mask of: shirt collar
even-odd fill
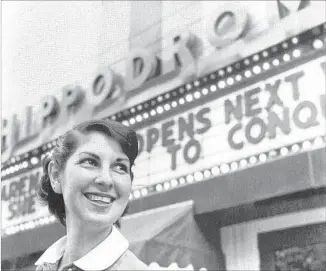
[[[112,231],[108,237],[97,246],[81,258],[73,262],[74,265],[83,270],[103,270],[113,265],[122,255],[129,248],[129,243],[121,233],[113,225]],[[47,249],[34,265],[41,265],[45,263],[57,263],[63,255],[65,249],[66,241],[66,236],[64,236]]]

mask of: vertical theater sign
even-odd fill
[[[244,45],[251,46],[255,39],[246,44],[244,40],[250,31],[250,17],[244,8],[231,4],[214,12],[207,21],[207,39],[218,51],[229,46],[235,46],[237,57],[225,65],[220,64],[218,59],[208,59],[209,64],[216,63],[216,69],[207,71],[199,69],[194,50],[200,39],[187,30],[170,39],[170,58],[164,60],[142,48],[134,50],[128,57],[125,78],[107,67],[97,70],[88,90],[75,86],[67,86],[63,88],[60,102],[55,96],[42,97],[39,110],[26,106],[24,119],[18,119],[15,115],[3,121],[2,136],[2,181],[1,185],[2,201],[2,236],[6,236],[54,222],[54,217],[49,215],[47,208],[39,204],[36,197],[36,189],[41,177],[41,159],[55,147],[57,137],[76,124],[87,119],[105,118],[118,121],[135,129],[139,143],[139,156],[136,162],[134,188],[130,198],[132,200],[196,182],[208,180],[214,176],[226,174],[310,149],[325,146],[325,82],[326,76],[325,43],[326,23],[319,24],[285,39],[276,39],[253,54],[240,58]],[[181,78],[183,84],[166,92],[153,95],[147,100],[133,104],[129,103],[133,98],[158,87],[163,82],[176,77]],[[288,2],[278,0],[277,5],[281,19],[289,18],[291,11],[304,11],[311,1],[298,1],[298,7],[287,6]],[[230,20],[231,13],[231,27],[225,29],[225,20]],[[260,34],[255,41],[269,39]]]

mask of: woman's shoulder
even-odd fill
[[[151,270],[146,264],[139,259],[138,259],[136,255],[135,255],[129,250],[128,249],[120,259],[117,268],[117,270]]]

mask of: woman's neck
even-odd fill
[[[108,227],[103,230],[98,230],[101,228],[95,228],[94,226],[90,227],[87,223],[74,221],[67,221],[66,227],[67,231],[67,237],[65,251],[60,265],[63,266],[71,263],[79,259],[85,255],[89,252],[99,244],[110,234],[112,230],[112,226]]]

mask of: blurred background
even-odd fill
[[[314,0],[268,1],[8,1],[2,1],[2,50],[1,215],[1,268],[15,270],[33,270],[33,264],[48,246],[65,234],[65,229],[37,200],[36,191],[41,174],[41,160],[53,147],[58,136],[82,120],[105,118],[116,120],[136,129],[141,152],[136,161],[134,182],[128,212],[120,222],[120,229],[130,242],[131,250],[149,265],[175,270],[326,270],[325,129],[325,89],[326,61],[325,56],[326,2]]]

